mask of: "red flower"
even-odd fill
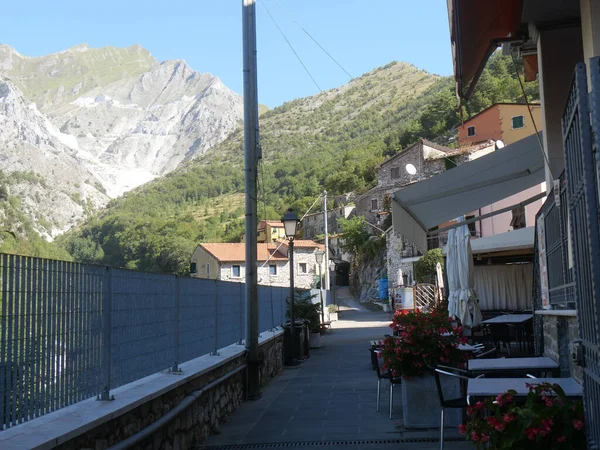
[[[529,440],[535,440],[537,435],[539,432],[540,431],[536,428],[528,428],[524,431],[527,436]]]
[[[478,434],[474,431],[471,434],[471,440],[475,442],[479,441],[480,438]]]
[[[552,407],[554,404],[554,400],[552,398],[545,396],[541,398],[545,403],[547,407]]]
[[[486,443],[490,441],[490,436],[485,434],[486,433],[482,433],[481,435],[481,439],[480,439],[482,443]]]
[[[566,440],[565,436],[557,436],[556,441],[560,443],[564,443]]]
[[[515,418],[516,417],[512,414],[505,414],[503,418],[503,419],[505,423],[508,423],[512,422]]]
[[[459,433],[464,435],[465,433],[466,435],[466,426],[462,424],[460,424],[459,426],[458,424],[458,429]]]
[[[504,431],[505,427],[506,426],[502,423],[497,423],[499,424],[496,424],[494,428],[498,431],[500,432]]]
[[[584,427],[585,423],[581,420],[574,419],[573,422],[573,427],[578,430],[582,430]]]

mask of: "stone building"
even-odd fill
[[[245,243],[203,243],[198,245],[191,258],[191,273],[192,277],[244,283],[246,274],[245,269]],[[257,243],[258,284],[285,287],[290,285],[290,267],[288,257],[288,245],[287,241],[268,243]],[[296,240],[294,249],[295,267],[294,279],[296,288],[309,289],[315,286],[318,278],[318,270],[314,253],[318,249],[324,250],[324,246],[313,241],[303,240]]]
[[[351,254],[343,252],[340,245],[339,232],[340,232],[339,219],[343,218],[347,219],[355,215],[355,205],[347,205],[328,210],[327,215],[330,257],[337,260],[350,261]],[[307,214],[302,220],[301,225],[302,235],[304,239],[314,240],[319,242],[323,242],[324,228],[324,216],[323,211],[311,214]]]
[[[445,170],[451,161],[446,160],[446,155],[453,153],[452,149],[422,139],[406,149],[394,155],[376,167],[378,181],[378,185],[355,199],[356,209],[356,215],[364,216],[368,223],[376,225],[379,213],[384,210],[384,201],[385,197],[401,187],[430,177]],[[415,169],[412,175],[407,169],[410,165]]]

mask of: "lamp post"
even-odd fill
[[[321,249],[317,249],[314,254],[319,270],[319,281],[321,309],[321,315],[322,323],[326,322],[325,321],[324,316],[323,291],[323,283],[321,269],[321,265],[323,261],[324,253]]]
[[[295,346],[295,327],[294,304],[295,300],[294,277],[294,240],[299,222],[297,216],[291,208],[290,208],[281,220],[284,224],[285,234],[289,242],[290,279],[290,317],[291,327],[290,331],[292,354],[292,364],[296,363]]]

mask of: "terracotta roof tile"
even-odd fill
[[[318,248],[324,251],[325,248],[323,244],[318,243],[312,240],[306,240],[296,239],[295,238],[294,243],[295,248],[314,248],[314,249]],[[287,246],[288,242],[287,241],[283,241],[285,246]]]
[[[203,243],[198,246],[200,246],[217,259],[222,262],[245,262],[245,243]],[[277,250],[278,245],[275,243],[257,243],[257,261],[265,261],[268,259],[271,261],[287,261],[287,256],[281,251],[282,249]]]
[[[259,230],[265,229],[266,225],[269,225],[273,227],[278,227],[283,228],[284,226],[283,222],[275,220],[261,220],[258,225],[257,228]]]

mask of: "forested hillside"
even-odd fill
[[[307,98],[293,101],[262,114],[260,122],[263,157],[260,168],[259,191],[259,216],[276,219],[290,205],[302,214],[325,187],[331,195],[352,191],[362,193],[376,182],[374,166],[420,137],[435,139],[442,136],[446,145],[452,143],[453,129],[460,121],[452,79],[433,76],[405,63],[392,63],[367,74],[342,87]],[[240,128],[220,145],[211,149],[203,158],[110,202],[107,209],[59,240],[76,260],[99,262],[136,269],[184,273],[187,269],[190,253],[200,241],[238,241],[244,230],[243,205],[239,193],[243,192],[243,133]],[[498,101],[523,101],[511,60],[495,55],[490,61],[472,101],[464,107],[463,117],[467,117]],[[528,100],[537,100],[537,84],[528,83]]]

